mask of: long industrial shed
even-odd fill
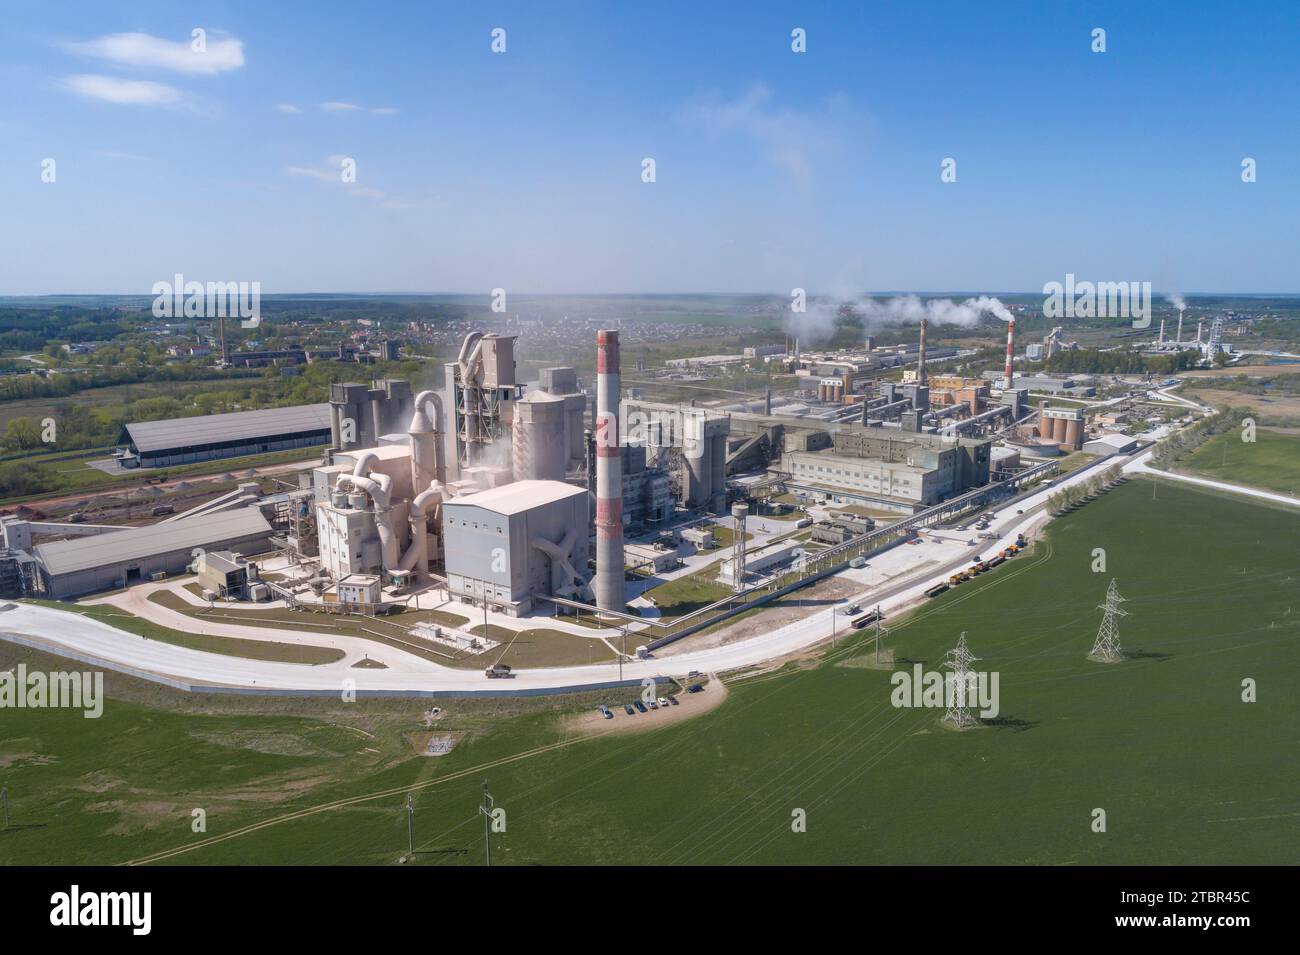
[[[126,447],[128,453],[122,463],[127,466],[161,467],[329,444],[331,436],[330,404],[316,404],[125,424],[117,442]]]

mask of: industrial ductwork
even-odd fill
[[[530,546],[546,554],[551,561],[553,568],[558,569],[564,577],[562,586],[556,587],[552,578],[552,591],[555,595],[581,599],[590,599],[590,587],[580,576],[572,563],[573,552],[577,541],[577,530],[571,527],[559,544],[542,537],[535,538],[530,542]]]
[[[368,495],[373,506],[376,526],[381,544],[381,563],[384,570],[390,573],[398,569],[398,544],[391,522],[391,478],[381,473],[370,474],[378,459],[374,452],[366,451],[358,456],[352,473],[340,475],[335,487],[341,491],[350,488]]]

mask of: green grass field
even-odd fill
[[[0,782],[8,786],[16,822],[48,826],[0,834],[0,859],[17,863],[130,861],[167,851],[158,861],[181,863],[390,863],[406,852],[404,793],[415,791],[417,864],[482,864],[484,831],[478,809],[484,779],[506,815],[507,831],[492,835],[495,864],[832,863],[1162,864],[1294,863],[1300,821],[1294,734],[1299,714],[1300,514],[1167,484],[1153,502],[1147,481],[1135,481],[1054,522],[1046,540],[1002,567],[890,623],[888,642],[903,669],[918,661],[932,669],[964,630],[982,668],[1000,673],[1001,713],[997,723],[960,734],[943,728],[937,711],[891,707],[889,673],[846,664],[868,652],[864,638],[766,675],[734,682],[723,706],[693,720],[651,732],[593,738],[565,734],[558,721],[574,701],[541,701],[515,715],[486,721],[466,701],[446,700],[445,728],[465,734],[451,756],[422,759],[403,746],[427,701],[391,702],[385,719],[366,715],[374,700],[312,716],[296,701],[283,716],[259,700],[259,714],[189,715],[187,706],[111,701],[99,722],[65,711],[8,710],[0,715]],[[1128,601],[1120,632],[1130,660],[1110,667],[1086,661],[1101,615],[1096,608],[1112,576]],[[207,808],[207,833],[191,833],[190,809]],[[1258,680],[1258,703],[1241,702],[1244,678]],[[790,831],[796,808],[807,813],[807,832]],[[1107,814],[1107,832],[1091,831],[1096,808]],[[1105,549],[1106,572],[1092,573],[1096,547]]]
[[[1256,442],[1243,442],[1241,431],[1235,429],[1213,437],[1180,463],[1180,470],[1219,480],[1277,491],[1286,494],[1300,496],[1300,435],[1261,427],[1256,430]]]

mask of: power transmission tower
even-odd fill
[[[413,861],[414,854],[413,825],[413,794],[408,793],[406,797],[405,807],[408,815],[408,842],[409,858]]]
[[[1108,663],[1119,662],[1124,659],[1120,643],[1118,621],[1120,617],[1128,615],[1119,605],[1125,600],[1118,592],[1116,579],[1112,579],[1107,590],[1104,603],[1097,607],[1105,612],[1093,647],[1089,654],[1090,659]]]
[[[942,663],[946,667],[952,672],[948,675],[945,695],[946,709],[944,721],[951,722],[959,729],[975,725],[979,722],[970,712],[967,694],[970,684],[971,664],[980,659],[974,656],[966,643],[966,633],[962,632],[956,647],[948,651]]]
[[[490,827],[494,808],[494,801],[489,791],[486,779],[483,784],[483,805],[479,808],[484,820],[485,850],[486,865],[490,867],[491,861]]]

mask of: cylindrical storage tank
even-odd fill
[[[542,480],[563,481],[565,477],[567,450],[565,439],[565,404],[563,398],[541,391],[532,391],[516,402],[512,432],[512,448],[514,476],[516,480]]]
[[[358,492],[348,495],[348,502],[349,506],[355,509],[364,509],[367,502],[367,496],[363,493]]]
[[[721,512],[725,509],[726,497],[726,458],[728,441],[726,434],[720,434],[711,440],[712,461],[711,466],[711,486],[714,509]]]
[[[1060,444],[1064,444],[1066,439],[1067,423],[1065,419],[1061,418],[1052,418],[1052,439]]]
[[[1047,402],[1044,400],[1039,403],[1038,433],[1041,437],[1050,438],[1052,431],[1050,421],[1046,416]]]
[[[1065,444],[1071,450],[1080,450],[1082,446],[1082,425],[1080,420],[1075,419],[1071,419],[1066,422]]]
[[[743,502],[734,504],[731,511],[733,518],[739,521],[743,521],[747,519],[749,512],[749,505]]]

